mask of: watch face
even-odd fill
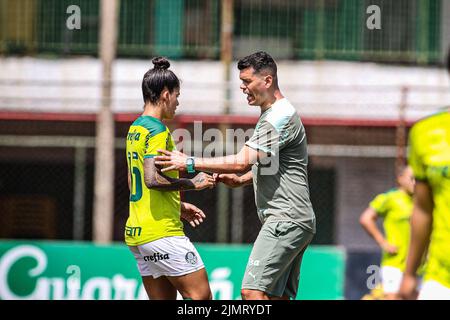
[[[194,160],[193,158],[189,158],[186,160],[187,172],[189,173],[193,173],[195,172],[194,165]]]

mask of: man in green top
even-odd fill
[[[450,107],[441,112],[421,120],[412,127],[409,137],[409,163],[413,170],[416,180],[416,185],[414,193],[414,207],[411,220],[411,242],[405,271],[400,290],[400,297],[404,299],[415,299],[418,295],[419,299],[441,299],[450,300]],[[417,291],[417,285],[416,272],[428,246],[427,263],[424,273],[422,286],[419,295]],[[448,68],[450,72],[450,50],[448,60]]]
[[[243,299],[287,299],[296,297],[299,283],[300,269],[303,254],[315,234],[315,217],[309,195],[307,168],[308,159],[305,129],[294,107],[281,93],[278,84],[276,63],[271,56],[264,52],[258,52],[239,60],[238,66],[242,83],[240,88],[247,97],[247,103],[252,106],[260,106],[261,114],[253,135],[238,154],[213,158],[190,158],[180,152],[161,150],[166,156],[156,156],[156,164],[164,166],[163,172],[171,170],[196,170],[219,173],[218,180],[232,187],[242,186],[253,182],[258,215],[263,225],[253,247],[244,276],[241,292]],[[244,173],[240,177],[234,173]]]
[[[410,218],[413,206],[412,197],[414,186],[414,176],[410,167],[405,167],[400,173],[397,178],[398,188],[389,191],[378,195],[370,202],[369,206],[362,214],[360,218],[360,222],[362,226],[371,237],[375,240],[382,250],[381,269],[381,276],[384,298],[389,300],[395,299],[399,288],[403,273],[405,268],[410,236]],[[383,218],[384,235],[379,229],[376,222],[379,217]]]

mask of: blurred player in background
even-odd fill
[[[129,215],[125,229],[125,240],[136,259],[145,289],[150,299],[176,299],[178,290],[184,299],[212,299],[211,293],[204,265],[196,249],[184,233],[180,217],[186,220],[194,227],[202,222],[205,217],[204,213],[194,205],[180,201],[179,190],[199,190],[214,186],[213,178],[205,173],[200,173],[192,179],[179,179],[177,171],[162,173],[155,165],[154,159],[158,149],[175,150],[175,145],[169,130],[161,121],[173,118],[178,104],[178,97],[180,93],[180,82],[176,75],[169,69],[170,63],[164,58],[153,58],[154,67],[143,76],[142,88],[145,104],[143,114],[132,123],[127,136],[128,183],[130,190]]]
[[[450,300],[450,106],[445,110],[421,120],[412,127],[409,138],[409,163],[413,169],[416,180],[416,185],[414,193],[414,206],[411,223],[411,240],[405,273],[401,284],[400,297],[404,299],[431,299],[435,300],[440,299]],[[428,247],[427,263],[420,292],[417,294],[417,279],[416,274],[422,258]],[[450,49],[449,51],[447,66],[450,73]]]
[[[397,178],[398,188],[388,191],[377,196],[370,203],[368,208],[361,214],[360,223],[364,229],[376,242],[380,247],[382,251],[381,268],[381,287],[384,294],[384,298],[389,300],[395,299],[399,289],[403,273],[405,269],[410,237],[410,218],[413,206],[412,196],[414,189],[414,177],[411,167],[408,166],[402,169]],[[383,220],[384,236],[377,226],[377,221],[380,216]]]
[[[263,225],[255,242],[248,262],[243,281],[241,293],[243,299],[288,299],[297,297],[302,257],[315,232],[315,215],[310,201],[307,172],[308,157],[305,129],[294,107],[281,93],[278,84],[276,63],[270,55],[264,52],[258,52],[239,60],[238,66],[242,83],[240,87],[246,96],[249,106],[260,106],[261,112],[254,134],[238,154],[224,157],[210,158],[192,158],[178,152],[163,151],[166,156],[157,157],[157,163],[167,167],[162,171],[175,169],[183,171],[190,167],[199,170],[220,173],[229,173],[217,176],[218,180],[230,186],[235,187],[253,183],[258,214]],[[233,173],[244,173],[241,177]]]

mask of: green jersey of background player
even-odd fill
[[[286,299],[293,298],[297,295],[302,257],[315,232],[315,217],[309,195],[307,171],[307,150],[305,130],[295,109],[281,93],[278,86],[277,67],[271,56],[264,52],[258,52],[239,60],[238,66],[242,83],[240,88],[247,97],[248,104],[252,106],[260,106],[261,114],[253,135],[238,154],[215,158],[197,158],[193,160],[180,152],[160,151],[166,155],[156,157],[156,163],[165,166],[165,170],[186,170],[187,166],[194,166],[198,170],[218,173],[217,180],[233,187],[249,184],[253,181],[258,215],[263,225],[254,244],[243,280],[241,294],[243,299]],[[234,173],[244,173],[240,177]]]
[[[410,167],[405,167],[401,171],[397,178],[398,187],[387,192],[378,195],[370,202],[369,206],[362,214],[360,218],[360,222],[362,226],[371,237],[375,240],[382,250],[381,271],[382,291],[383,289],[385,299],[395,299],[397,294],[405,267],[410,237],[410,218],[413,206],[412,197],[414,186],[414,176]],[[376,222],[380,216],[383,220],[384,235],[379,229]]]

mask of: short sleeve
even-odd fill
[[[156,151],[159,150],[157,149],[168,150],[168,143],[170,139],[170,135],[168,131],[166,130],[155,135],[151,135],[151,133],[149,133],[146,137],[144,153],[144,158],[151,158],[158,155],[160,154]]]
[[[262,151],[273,156],[278,154],[279,150],[283,148],[284,144],[282,140],[282,136],[280,134],[270,122],[263,120],[257,126],[253,135],[246,143],[246,145],[253,149]]]
[[[382,217],[385,217],[388,211],[388,194],[384,193],[377,196],[370,202],[369,207],[370,207],[375,210],[378,215]]]
[[[409,138],[408,162],[412,169],[415,177],[418,180],[426,180],[426,169],[424,164],[420,155],[418,146],[420,145],[419,137],[417,133],[417,127],[413,127],[410,133]]]

